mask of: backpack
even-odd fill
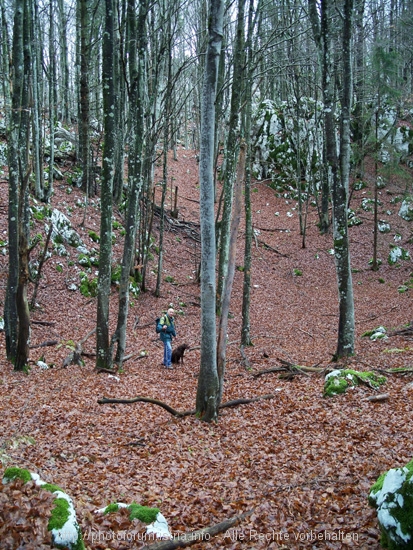
[[[156,333],[160,333],[161,331],[158,326],[161,318],[159,316],[155,321],[155,325]]]
[[[167,324],[169,327],[169,319],[165,314],[160,317],[156,318],[155,322],[156,332],[157,333],[158,333],[162,332],[162,328],[161,331],[158,326],[160,321],[161,321],[163,318],[165,322],[162,324]]]

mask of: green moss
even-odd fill
[[[121,278],[122,266],[120,265],[115,265],[117,266],[112,266],[111,275],[111,283],[116,284],[114,283],[119,283]]]
[[[375,499],[375,495],[380,491],[381,491],[383,486],[384,480],[387,474],[387,472],[382,474],[381,474],[377,480],[372,487],[370,491],[368,499],[371,506],[375,506],[376,501]]]
[[[16,467],[10,467],[5,470],[4,474],[3,479],[4,480],[10,481],[15,479],[18,478],[22,480],[26,483],[32,479],[29,471],[25,469],[23,469]]]
[[[335,395],[345,393],[348,387],[348,383],[347,380],[341,377],[331,376],[326,381],[324,387],[324,396],[331,397]]]
[[[63,528],[63,527],[68,520],[70,515],[69,510],[69,502],[64,498],[56,498],[54,501],[54,508],[52,509],[51,516],[48,523],[48,530],[50,531],[54,529],[58,530]]]
[[[48,491],[53,493],[57,491],[65,492],[63,490],[63,489],[56,485],[48,483],[44,483],[46,484],[41,485],[41,488]]]
[[[330,397],[338,394],[345,393],[348,387],[352,387],[357,386],[361,383],[365,383],[370,386],[376,389],[386,382],[386,378],[383,376],[379,376],[372,372],[361,372],[350,369],[346,369],[339,371],[334,371],[336,374],[330,376],[326,379],[324,387],[324,396]]]
[[[92,241],[96,242],[97,244],[100,240],[99,234],[98,236],[97,233],[91,230],[88,233],[88,234]]]
[[[377,509],[379,524],[381,532],[381,543],[383,547],[392,550],[411,550],[413,547],[413,517],[412,513],[413,505],[413,459],[405,467],[391,470],[379,476],[377,480],[371,488],[368,499],[371,506]],[[387,485],[388,491],[384,493],[382,492],[385,480],[390,471],[393,476],[399,474],[405,478],[401,484],[396,484],[397,489],[391,489],[392,481]]]
[[[119,510],[119,506],[118,503],[114,502],[116,503],[112,503],[107,506],[104,511],[103,514],[106,514],[116,512]]]
[[[159,514],[159,509],[142,506],[134,502],[127,508],[130,512],[129,518],[132,522],[133,519],[138,519],[143,522],[147,524],[153,523],[156,519],[158,512]]]

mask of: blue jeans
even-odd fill
[[[165,340],[164,343],[164,357],[163,362],[164,366],[168,367],[171,366],[172,348],[171,341],[169,340]]]

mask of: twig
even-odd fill
[[[158,400],[142,396],[138,396],[130,399],[114,398],[110,398],[104,397],[98,400],[98,404],[132,404],[138,402],[144,402],[154,404],[159,406],[174,416],[179,418],[196,415],[196,410],[177,411],[167,404]],[[252,398],[241,398],[226,402],[220,405],[219,409],[237,406],[237,405],[253,403],[262,400],[272,399],[276,395],[272,394],[265,395]]]

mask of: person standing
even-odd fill
[[[172,340],[176,335],[174,323],[174,312],[173,308],[169,308],[166,314],[162,316],[159,320],[158,326],[157,328],[160,335],[160,338],[164,345],[164,353],[163,364],[165,368],[172,369],[171,361],[172,353]]]

